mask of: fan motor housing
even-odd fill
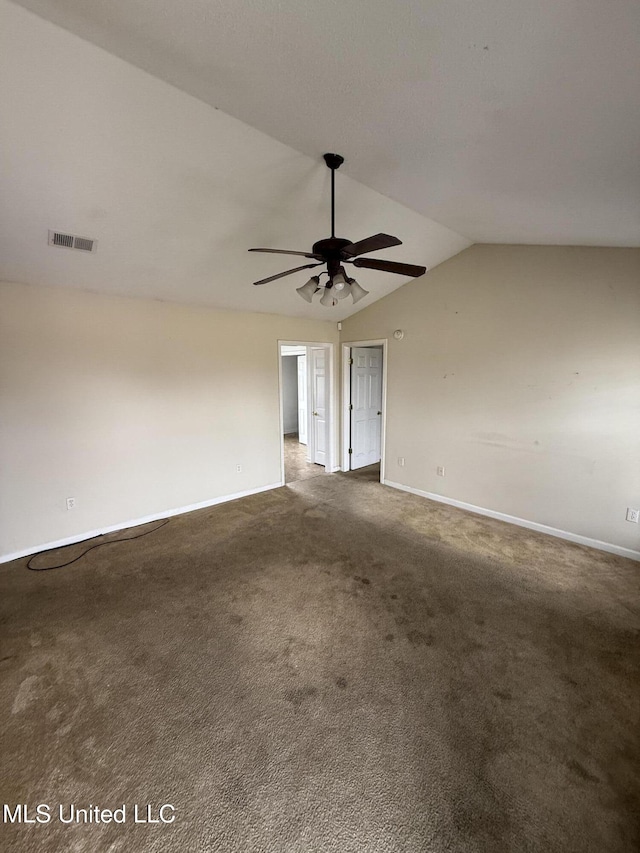
[[[345,246],[350,245],[352,241],[342,238],[333,237],[322,240],[315,243],[312,248],[312,254],[321,256],[327,262],[327,269],[330,279],[337,274],[342,261],[345,259],[342,251]]]
[[[348,245],[351,245],[352,241],[347,239],[334,237],[321,240],[313,244],[312,253],[320,255],[328,259],[333,258],[340,259],[342,256],[342,249]]]

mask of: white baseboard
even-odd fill
[[[384,485],[431,500],[449,505],[481,515],[497,519],[512,524],[576,543],[634,560],[640,561],[640,552],[556,528],[510,515],[418,489],[388,480],[383,480]]]
[[[497,519],[512,524],[634,560],[640,561],[640,552],[545,525],[418,489],[385,479],[384,485],[431,500],[460,508],[481,515]],[[8,562],[38,553],[77,543],[94,537],[205,508],[262,492],[280,488],[283,484],[279,482],[258,488],[223,496],[194,504],[161,512],[98,529],[8,554],[0,555],[0,563]],[[337,466],[334,471],[342,470]]]
[[[215,498],[190,505],[160,512],[132,520],[126,521],[107,527],[85,532],[68,538],[42,544],[10,554],[0,555],[0,563],[8,562],[38,553],[73,544],[112,532],[142,525],[150,522],[167,518],[224,503],[244,497],[282,487],[283,483],[277,483]]]

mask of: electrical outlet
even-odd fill
[[[404,467],[405,463],[405,458],[403,457],[398,457],[398,459],[397,463],[399,467]]]
[[[236,472],[238,473],[242,473],[242,466],[241,464],[237,464],[236,467]]]
[[[640,519],[640,509],[634,509],[629,507],[627,508],[626,519],[627,521],[633,523],[639,523]]]
[[[67,510],[72,510],[76,508],[76,500],[74,497],[70,497],[66,499],[66,506]]]
[[[437,475],[443,477],[445,476],[445,468],[441,466],[438,466],[436,470]]]

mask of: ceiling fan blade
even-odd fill
[[[307,258],[311,258],[321,260],[321,256],[312,253],[295,251],[283,250],[267,248],[252,248],[247,251],[254,252],[273,253],[302,256]]]
[[[381,233],[351,244],[346,246],[341,250],[351,257],[353,257],[370,252],[380,250],[394,246],[401,245],[402,241],[397,238],[390,235]]]
[[[298,267],[263,279],[253,283],[255,285],[261,285],[289,275],[298,271],[319,266],[322,265],[322,261],[321,263],[317,263],[304,265]]]
[[[394,273],[407,276],[415,277],[423,275],[426,271],[426,267],[379,259],[356,258],[353,262],[354,266],[362,268]]]

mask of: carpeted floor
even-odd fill
[[[307,459],[308,450],[307,445],[300,444],[298,434],[284,434],[284,448],[285,480],[286,484],[322,475],[326,474],[324,466],[308,462]]]
[[[40,574],[25,571],[25,559],[0,567],[2,803],[49,804],[51,823],[0,825],[0,848],[13,851],[214,851],[218,853],[442,853],[629,853],[640,848],[640,569],[638,564],[385,488],[365,469],[355,473],[323,476],[181,517],[146,538],[99,548],[66,569]],[[71,807],[126,808],[124,824],[63,824],[57,818]],[[173,824],[134,824],[133,804],[154,809],[167,802],[176,808]],[[53,552],[37,559],[42,566],[57,559]],[[81,545],[61,553],[69,559]]]

